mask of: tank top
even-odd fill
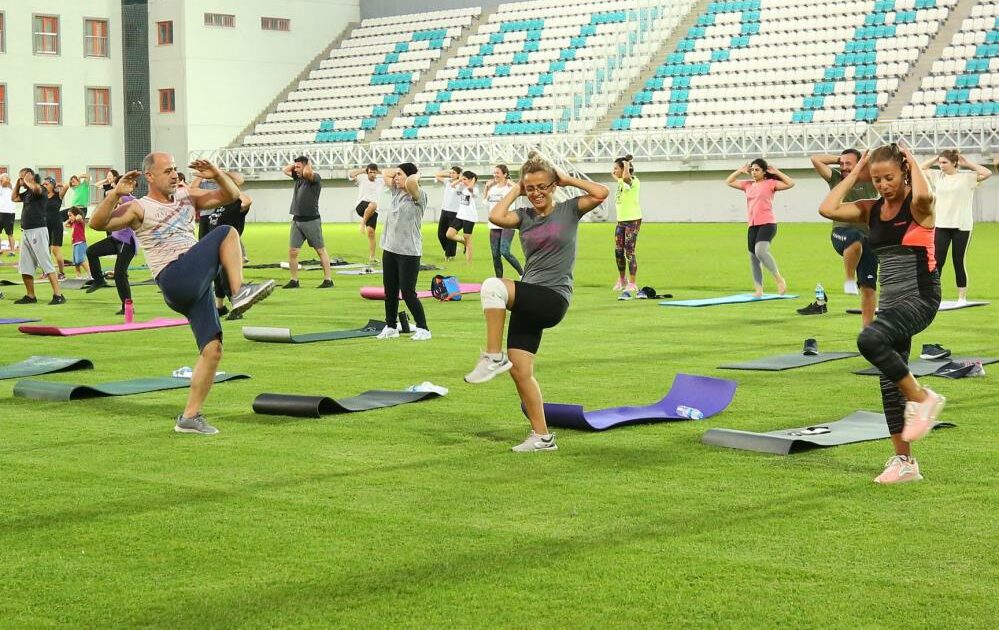
[[[144,218],[139,228],[135,230],[135,237],[144,251],[147,263],[154,278],[167,266],[182,256],[196,244],[195,227],[197,213],[188,192],[182,188],[175,192],[173,202],[165,204],[151,199],[147,196],[137,200],[144,212]]]
[[[939,285],[939,278],[934,252],[934,229],[920,226],[914,219],[911,212],[912,196],[910,192],[895,216],[882,220],[881,211],[884,206],[884,199],[878,199],[871,208],[869,220],[870,232],[867,243],[879,257],[879,282],[881,287],[880,304],[882,308],[891,306]]]

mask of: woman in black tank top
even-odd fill
[[[934,196],[918,162],[909,151],[892,144],[864,155],[853,171],[832,190],[820,206],[821,216],[840,221],[865,222],[872,228],[867,243],[879,256],[880,303],[877,319],[862,331],[858,339],[858,350],[881,371],[880,384],[884,411],[895,453],[875,482],[887,484],[921,480],[918,464],[912,456],[910,443],[922,437],[931,429],[946,401],[943,397],[919,385],[907,366],[913,336],[927,327],[933,320],[940,302],[940,283],[933,252]],[[869,171],[871,179],[881,196],[879,200],[864,200],[848,203],[842,201],[863,171]]]

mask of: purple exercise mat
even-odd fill
[[[601,431],[623,425],[669,421],[686,419],[676,413],[676,408],[681,405],[699,409],[708,418],[718,414],[731,403],[737,386],[736,382],[731,380],[684,374],[677,374],[667,395],[657,403],[645,406],[628,406],[591,411],[584,411],[581,405],[553,403],[545,403],[544,408],[548,425],[579,430]]]
[[[10,319],[4,318],[0,318],[0,325],[9,324],[17,324],[35,322],[42,321],[37,319],[30,319],[16,318]]]

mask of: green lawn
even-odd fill
[[[564,322],[544,336],[536,371],[547,400],[597,407],[658,401],[678,371],[737,379],[740,385],[730,409],[707,421],[642,426],[595,434],[560,431],[558,453],[515,455],[508,450],[528,433],[509,377],[474,387],[461,382],[483,344],[484,328],[477,298],[446,304],[425,301],[434,339],[426,343],[365,339],[297,346],[255,344],[241,339],[240,325],[287,326],[298,332],[351,328],[383,315],[381,303],[361,300],[357,288],[381,279],[337,276],[335,290],[314,291],[321,274],[305,272],[301,291],[279,291],[240,322],[227,322],[224,369],[253,375],[213,390],[204,413],[222,432],[216,437],[177,435],[171,426],[187,395],[184,390],[69,403],[40,403],[12,397],[13,380],[0,385],[0,627],[480,628],[725,627],[993,627],[999,615],[998,395],[992,365],[987,378],[931,382],[950,400],[944,417],[960,425],[915,445],[925,482],[881,488],[871,482],[891,452],[887,440],[781,457],[703,446],[698,439],[711,426],[761,431],[838,419],[857,409],[881,410],[877,380],[849,373],[866,365],[861,357],[780,373],[720,371],[720,363],[796,351],[811,336],[826,350],[853,350],[861,319],[842,311],[857,300],[841,294],[842,270],[824,225],[782,225],[773,251],[798,300],[698,309],[666,309],[651,301],[615,301],[612,224],[581,227],[574,302]],[[743,225],[647,224],[639,239],[640,281],[684,299],[751,291]],[[195,360],[194,340],[187,328],[60,339],[22,336],[14,326],[0,326],[3,365],[35,354],[90,357],[97,369],[39,378],[70,382],[95,382],[166,374]],[[350,396],[368,389],[399,389],[427,380],[452,389],[436,401],[315,421],[256,416],[249,405],[260,391]],[[914,343],[940,343],[962,354],[999,354],[995,305],[942,314]],[[58,325],[114,323],[115,290],[69,292],[67,306],[14,306],[21,287],[6,287],[0,317],[36,316]],[[994,271],[999,225],[978,225],[970,254],[971,298],[999,301],[999,275]],[[285,259],[286,226],[251,224],[245,238],[254,263]],[[330,252],[357,261],[367,249],[355,225],[326,228]],[[465,282],[491,276],[487,235],[479,227],[476,263],[448,265]],[[154,287],[138,287],[135,296],[138,319],[170,315]],[[798,317],[818,280],[830,293],[831,311],[823,317]],[[426,226],[424,262],[441,263],[433,227]],[[248,277],[285,279],[285,272],[248,271]],[[945,298],[954,299],[952,268],[944,276]],[[0,277],[15,279],[17,270],[4,265]]]

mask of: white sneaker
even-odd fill
[[[230,312],[233,315],[241,315],[254,305],[271,295],[275,287],[275,283],[272,279],[259,284],[245,284],[237,294],[231,297],[230,301],[232,305]]]
[[[553,451],[558,449],[554,434],[550,434],[546,436],[542,436],[532,431],[524,442],[511,448],[512,452],[526,452],[549,451]]]
[[[844,282],[844,294],[853,295],[859,295],[859,290],[857,282],[848,280]]]
[[[924,388],[927,395],[926,401],[919,403],[910,400],[906,404],[904,414],[905,422],[901,436],[904,441],[909,442],[917,441],[930,432],[946,403],[946,399],[928,388]]]
[[[498,375],[511,369],[512,365],[505,353],[501,354],[501,359],[497,361],[489,357],[486,353],[482,353],[478,362],[471,372],[464,377],[465,382],[473,384],[477,384],[486,382]]]
[[[383,339],[398,338],[400,335],[399,331],[393,327],[385,326],[381,332],[377,335],[376,339]]]
[[[417,327],[411,338],[412,341],[423,341],[430,340],[432,337],[431,333],[429,330]]]
[[[956,305],[959,306],[966,306],[967,304],[967,299],[965,298],[958,298],[957,302],[956,300]]]

